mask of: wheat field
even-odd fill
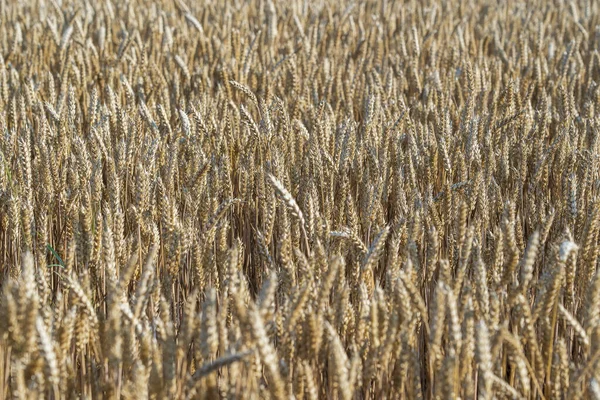
[[[102,0],[1,0],[0,5],[0,399],[600,399],[600,5],[594,0],[347,1],[343,0]]]

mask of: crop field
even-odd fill
[[[600,399],[600,3],[593,0],[385,0],[371,1],[323,0],[0,0],[0,399],[544,399]]]

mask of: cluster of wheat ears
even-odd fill
[[[227,1],[2,0],[0,12],[0,398],[70,398],[387,399],[600,398],[600,86],[600,5],[594,0],[456,1],[231,0]]]

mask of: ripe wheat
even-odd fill
[[[525,398],[529,399],[600,398],[600,116],[600,3],[591,0],[469,1],[303,1],[299,0],[153,1],[22,0],[0,2],[0,398],[371,399]]]

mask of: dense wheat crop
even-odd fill
[[[106,0],[2,0],[0,8],[0,398],[105,399],[187,398],[269,399],[551,399],[600,398],[600,5],[595,1],[401,1],[205,0]]]

